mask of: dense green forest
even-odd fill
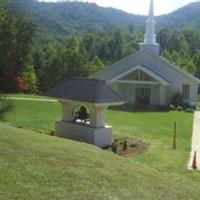
[[[58,39],[62,39],[66,34],[75,34],[103,32],[113,29],[120,28],[124,28],[128,26],[134,26],[134,29],[140,30],[144,30],[146,17],[145,16],[130,14],[116,9],[100,7],[93,3],[74,2],[47,3],[43,2],[39,2],[36,0],[7,0],[8,4],[7,8],[12,12],[19,12],[24,11],[37,25],[38,29],[37,33],[37,37],[44,40],[57,37]],[[192,3],[169,14],[161,16],[156,17],[157,25],[157,29],[159,30],[162,28],[178,29],[183,28],[191,28],[200,29],[200,3],[199,1],[195,3]]]
[[[53,37],[47,40],[37,40],[38,32],[42,32],[38,28],[38,24],[25,12],[10,12],[5,1],[1,0],[0,13],[0,91],[5,92],[16,92],[37,93],[45,91],[61,80],[68,77],[86,77],[92,74],[106,66],[111,64],[136,51],[139,49],[139,44],[143,39],[143,31],[139,29],[135,29],[135,26],[130,25],[119,28],[113,28],[100,32],[96,32],[77,34],[69,33],[62,37]],[[161,54],[189,72],[200,77],[200,30],[193,28],[175,30],[159,29],[157,35],[157,39],[161,47]],[[43,34],[49,37],[48,33],[44,31]]]

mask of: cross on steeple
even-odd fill
[[[146,30],[144,38],[144,43],[140,44],[140,47],[143,49],[144,48],[149,50],[153,52],[154,53],[159,54],[159,44],[157,43],[156,42],[155,25],[156,21],[155,23],[154,16],[154,4],[153,0],[150,0],[150,4],[148,20],[146,22]]]

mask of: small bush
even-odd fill
[[[50,137],[51,136],[54,136],[55,134],[55,132],[53,130],[49,132]]]
[[[181,112],[182,110],[183,112],[183,107],[182,106],[178,106],[177,109],[177,111]]]
[[[126,138],[123,142],[123,150],[125,151],[127,148],[127,142]]]
[[[0,96],[0,120],[4,120],[6,113],[11,112],[9,111],[13,110],[13,106],[11,102],[7,99],[4,97]]]
[[[176,107],[184,105],[183,104],[183,96],[179,93],[177,93],[172,97],[171,104]]]
[[[172,104],[169,105],[170,109],[175,110],[176,110],[176,107]]]
[[[118,146],[116,142],[113,142],[111,147],[112,153],[113,151],[116,155],[117,153]]]
[[[184,111],[184,112],[193,113],[195,110],[191,108],[186,108]]]

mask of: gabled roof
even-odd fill
[[[75,78],[71,79],[65,80],[48,91],[45,95],[53,98],[66,100],[70,100],[82,102],[90,103],[97,104],[95,103],[104,104],[120,104],[125,103],[124,99],[117,93],[106,84],[105,81],[101,81],[96,79]]]
[[[121,75],[115,77],[109,81],[107,82],[114,82],[114,81],[119,79],[122,78],[128,74],[137,70],[140,70],[146,73],[150,76],[158,81],[164,85],[171,85],[171,82],[165,78],[157,72],[154,71],[146,66],[142,65],[139,65],[127,71],[122,74],[119,74]]]
[[[150,55],[154,56],[154,57],[159,59],[165,63],[171,66],[172,68],[186,76],[199,84],[200,84],[200,79],[199,79],[186,71],[173,63],[168,60],[162,56],[154,54],[147,50],[144,51],[147,51]]]
[[[199,84],[200,84],[200,79],[196,78],[196,77],[189,73],[172,63],[168,60],[161,56],[150,52],[149,50],[145,49],[141,49],[135,53],[130,55],[119,61],[110,66],[107,67],[102,70],[91,76],[91,78],[98,78],[102,80],[108,81],[115,77],[120,75],[120,74],[124,73],[129,70],[138,65],[142,63],[134,63],[136,57],[144,53],[145,53],[151,56],[165,64],[180,73],[184,76]],[[164,74],[161,76],[164,77]]]
[[[103,80],[108,81],[112,78],[120,74],[125,72],[125,71],[129,70],[129,67],[126,67],[129,62],[133,60],[134,60],[135,57],[145,50],[140,50],[136,52],[132,54],[131,54],[115,63],[111,64],[113,65],[108,66],[94,74],[89,77],[92,78],[97,78]]]

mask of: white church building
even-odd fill
[[[184,102],[192,106],[196,106],[198,99],[198,85],[200,84],[200,80],[163,57],[159,55],[160,51],[159,49],[159,45],[156,41],[155,26],[154,13],[154,9],[153,0],[151,0],[148,20],[146,22],[146,31],[144,39],[144,42],[140,44],[140,50],[134,53],[112,65],[107,67],[102,70],[91,76],[91,78],[95,78],[103,80],[119,93],[130,104],[136,104],[157,105],[164,106],[169,105],[173,96],[178,93],[182,94]]]

